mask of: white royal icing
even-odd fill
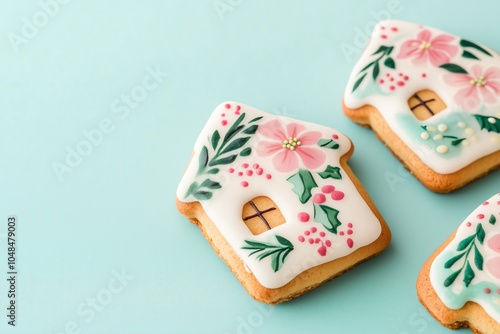
[[[500,55],[489,48],[426,26],[400,21],[389,20],[380,22],[374,29],[371,39],[362,56],[352,71],[344,96],[345,105],[352,110],[367,105],[372,105],[381,113],[388,125],[396,134],[428,167],[440,174],[448,174],[458,171],[476,160],[500,150]],[[445,110],[423,121],[416,118],[412,113],[407,100],[415,93],[426,89],[431,90],[438,94],[447,106]]]
[[[437,294],[444,304],[451,309],[461,309],[467,301],[473,301],[480,305],[496,322],[500,323],[500,192],[484,202],[469,215],[459,227],[454,238],[436,258],[431,265],[430,274],[431,283]]]
[[[339,163],[341,157],[351,149],[351,142],[346,136],[333,129],[284,117],[272,115],[236,102],[225,102],[215,109],[195,144],[193,158],[178,187],[177,196],[181,201],[190,202],[199,201],[207,214],[247,267],[262,285],[268,288],[277,288],[283,286],[305,270],[348,255],[358,249],[375,241],[381,233],[380,223]],[[258,196],[266,196],[273,200],[284,216],[285,223],[258,235],[253,235],[242,219],[242,209],[244,204]],[[275,249],[273,254],[263,255]]]

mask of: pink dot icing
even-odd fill
[[[318,238],[316,238],[315,241],[316,244],[318,244],[322,241]]]
[[[258,163],[254,163],[256,164],[253,164],[253,168],[256,169],[258,169],[260,167]]]
[[[232,106],[228,103],[229,104],[225,104],[225,108],[228,109],[232,108],[230,107]]]
[[[325,203],[326,199],[325,195],[321,193],[322,194],[318,194],[314,195],[313,199],[314,203],[319,204]]]
[[[317,228],[315,227],[313,227],[310,229],[311,233],[316,233],[317,232]]]
[[[241,107],[242,106],[238,105],[237,104],[236,111],[240,111]]]
[[[353,232],[350,228],[347,232],[348,235],[352,235],[353,233]]]
[[[345,233],[342,231],[341,232],[340,230],[339,235],[344,236]]]
[[[397,32],[398,30],[398,28],[397,27],[393,27],[390,29],[394,32]]]
[[[327,247],[331,247],[331,241],[330,240],[326,240],[325,243],[325,244]]]
[[[352,223],[348,223],[347,226],[348,228],[352,228],[353,226],[353,224]]]
[[[352,248],[354,243],[352,239],[350,238],[349,237],[346,241],[349,248]]]
[[[306,239],[302,236],[299,236],[298,238],[299,242],[304,242],[305,240]]]
[[[469,222],[467,222],[466,225],[468,227],[470,227],[472,224]]]
[[[310,233],[307,229],[304,233],[304,235],[309,236],[310,234]]]
[[[221,116],[224,117],[227,115],[224,113],[222,113]]]
[[[382,80],[381,78],[379,81],[380,84],[383,84],[384,82],[383,78]]]
[[[399,86],[403,86],[406,84],[402,81],[398,81],[397,84]]]
[[[426,73],[422,73],[422,77],[425,78],[426,78]]]
[[[333,134],[332,137],[333,139],[337,139],[340,137],[336,134]]]
[[[395,86],[390,85],[392,86],[389,87],[391,91],[395,90]]]
[[[248,187],[249,185],[250,184],[246,181],[242,181],[241,184],[243,187]]]
[[[247,163],[245,163],[243,164],[242,165],[243,168],[248,168],[249,166],[249,164]]]
[[[309,244],[314,244],[314,239],[310,238],[308,240]]]
[[[324,193],[332,193],[335,189],[335,187],[331,185],[326,185],[321,188],[321,191]]]
[[[310,218],[310,215],[308,213],[304,212],[300,212],[298,215],[298,218],[300,222],[308,222]]]
[[[387,35],[384,34],[382,35],[381,36],[382,39],[387,39]]]
[[[342,200],[344,198],[345,194],[343,192],[334,190],[331,194],[332,199],[338,201],[338,200]]]
[[[483,202],[484,207],[485,206],[490,204],[488,203],[490,202],[487,201]]]
[[[251,170],[247,170],[246,173],[248,176],[252,176],[253,175],[253,171]]]
[[[403,78],[405,81],[409,80],[409,77],[408,76],[404,76]]]
[[[483,219],[485,217],[484,214],[478,214],[477,217],[479,219]]]
[[[228,171],[230,173],[234,173],[235,169],[234,171],[234,168],[229,168]]]
[[[324,245],[322,246],[317,250],[318,252],[321,256],[325,256],[326,254],[326,248]]]
[[[324,232],[320,232],[320,236],[323,237],[327,236],[326,235],[326,233]]]
[[[272,175],[271,174],[267,174],[266,176],[266,180],[267,178],[268,180],[272,178]]]
[[[238,172],[238,176],[243,176],[243,172]]]
[[[263,173],[263,169],[262,168],[258,168],[256,172],[257,175],[262,175]]]
[[[226,126],[228,124],[227,120],[222,120],[221,124],[223,125],[221,126]]]
[[[485,288],[484,291],[484,293],[489,294],[491,293],[491,289],[489,288]]]

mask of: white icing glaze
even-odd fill
[[[496,322],[500,323],[500,197],[500,192],[484,202],[471,213],[459,227],[454,238],[434,260],[430,270],[430,280],[432,285],[439,297],[448,308],[459,309],[468,301],[473,301],[480,305]],[[466,272],[467,260],[474,275],[468,286],[464,283]],[[459,272],[452,284],[445,286],[445,281],[455,272]],[[471,240],[466,238],[472,238],[472,243],[467,244],[462,240]],[[463,254],[454,264],[452,259]],[[481,262],[476,258],[480,254]]]
[[[389,20],[380,22],[374,29],[371,39],[362,56],[351,73],[344,96],[345,105],[352,110],[367,105],[372,105],[381,113],[388,125],[396,134],[428,167],[440,174],[450,174],[461,169],[480,158],[500,150],[499,130],[484,129],[474,115],[481,116],[491,124],[497,123],[500,116],[500,57],[496,52],[487,47],[477,44],[473,48],[459,37],[450,35],[436,29],[402,21]],[[428,88],[437,93],[447,106],[445,110],[426,120],[420,121],[413,116],[407,101],[414,93]],[[427,135],[421,136],[421,126],[426,125],[436,127],[440,124],[447,129],[446,134],[461,140],[452,144],[454,139],[450,137],[436,140],[428,140]],[[389,55],[382,56],[377,66],[379,71],[377,78],[373,80],[375,64],[363,71],[369,64],[380,57],[382,53],[375,54],[381,46],[394,47]],[[454,64],[467,71],[469,79],[465,75],[440,68],[444,64]],[[487,80],[479,81],[475,74],[484,73]],[[385,64],[387,58],[393,59],[393,69]],[[417,62],[418,55],[422,55],[421,62]],[[360,85],[355,88],[357,80],[361,80]],[[469,131],[463,131],[463,127],[469,127]],[[465,96],[469,96],[467,100],[461,101]],[[365,77],[361,79],[363,72]]]
[[[363,199],[350,179],[343,169],[339,169],[341,179],[319,177],[319,173],[326,171],[328,166],[340,168],[340,157],[346,154],[351,148],[351,142],[346,136],[335,130],[325,127],[284,117],[268,114],[251,107],[234,102],[226,102],[216,108],[196,142],[192,160],[178,187],[177,196],[181,201],[190,202],[198,201],[189,190],[195,181],[199,185],[207,178],[219,184],[220,188],[211,190],[213,197],[200,201],[205,211],[244,263],[262,285],[268,288],[279,288],[307,269],[348,255],[357,249],[375,241],[381,233],[380,223]],[[253,124],[258,125],[259,129],[240,150],[250,147],[253,152],[247,156],[239,155],[233,163],[225,165],[218,165],[220,172],[212,174],[198,174],[200,155],[207,148],[209,159],[213,158],[232,124],[245,113],[242,123],[247,128]],[[285,219],[285,223],[259,235],[253,235],[242,219],[242,206],[257,196],[266,196],[272,199],[280,209]],[[264,156],[265,146],[272,142],[272,134],[266,131],[276,124],[281,124],[284,129],[298,128],[297,141],[302,141],[294,152],[287,152],[296,155],[298,164],[293,170],[279,171],[287,168],[273,159],[279,154],[287,150],[281,147],[273,155]],[[286,239],[294,246],[277,272],[273,270],[271,256],[258,260],[259,253],[251,255],[252,250],[241,248],[247,245],[245,240],[270,244],[279,245],[276,235]],[[303,203],[293,189],[294,185],[287,180],[301,169],[311,174],[318,186],[312,189],[312,197]],[[329,231],[323,223],[315,222],[315,209],[319,211],[319,204],[338,210],[338,220],[342,223],[337,228],[336,233]],[[339,148],[321,147],[316,143],[319,137],[328,141],[333,139],[332,145],[338,142]],[[318,157],[315,161],[309,160],[310,169],[305,167],[305,160],[301,159],[305,151]],[[221,136],[214,150],[213,140],[216,130]],[[241,130],[234,138],[246,137]],[[313,133],[316,137],[313,144],[309,142]],[[263,117],[254,122],[248,122],[258,117]],[[302,222],[306,216],[310,218],[307,222]],[[313,238],[313,244],[309,243],[309,238]],[[323,251],[318,250],[323,245]]]

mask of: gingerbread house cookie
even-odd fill
[[[377,135],[417,178],[430,189],[437,192],[450,192],[500,167],[500,55],[490,48],[462,38],[448,34],[436,29],[406,22],[389,20],[381,22],[375,27],[370,41],[352,72],[344,94],[343,107],[345,114],[357,123],[373,129]]]
[[[417,282],[417,290],[419,298],[422,303],[435,318],[445,326],[454,329],[465,327],[470,327],[475,333],[488,334],[500,333],[500,192],[483,203],[465,219],[458,229],[428,260],[423,267]]]
[[[353,151],[351,141],[340,132],[326,127],[269,114],[236,102],[226,102],[216,108],[196,142],[193,156],[177,190],[177,209],[200,228],[219,256],[224,260],[253,298],[266,303],[274,304],[291,299],[321,284],[382,251],[389,243],[390,231],[364,189],[346,164]]]

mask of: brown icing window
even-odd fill
[[[281,212],[274,202],[269,197],[259,196],[246,203],[243,207],[242,216],[243,221],[254,235],[258,235],[282,224],[286,222]]]
[[[434,91],[428,90],[423,90],[416,93],[409,98],[408,103],[411,110],[417,119],[421,120],[425,120],[429,118],[446,109],[446,105],[441,99]]]

